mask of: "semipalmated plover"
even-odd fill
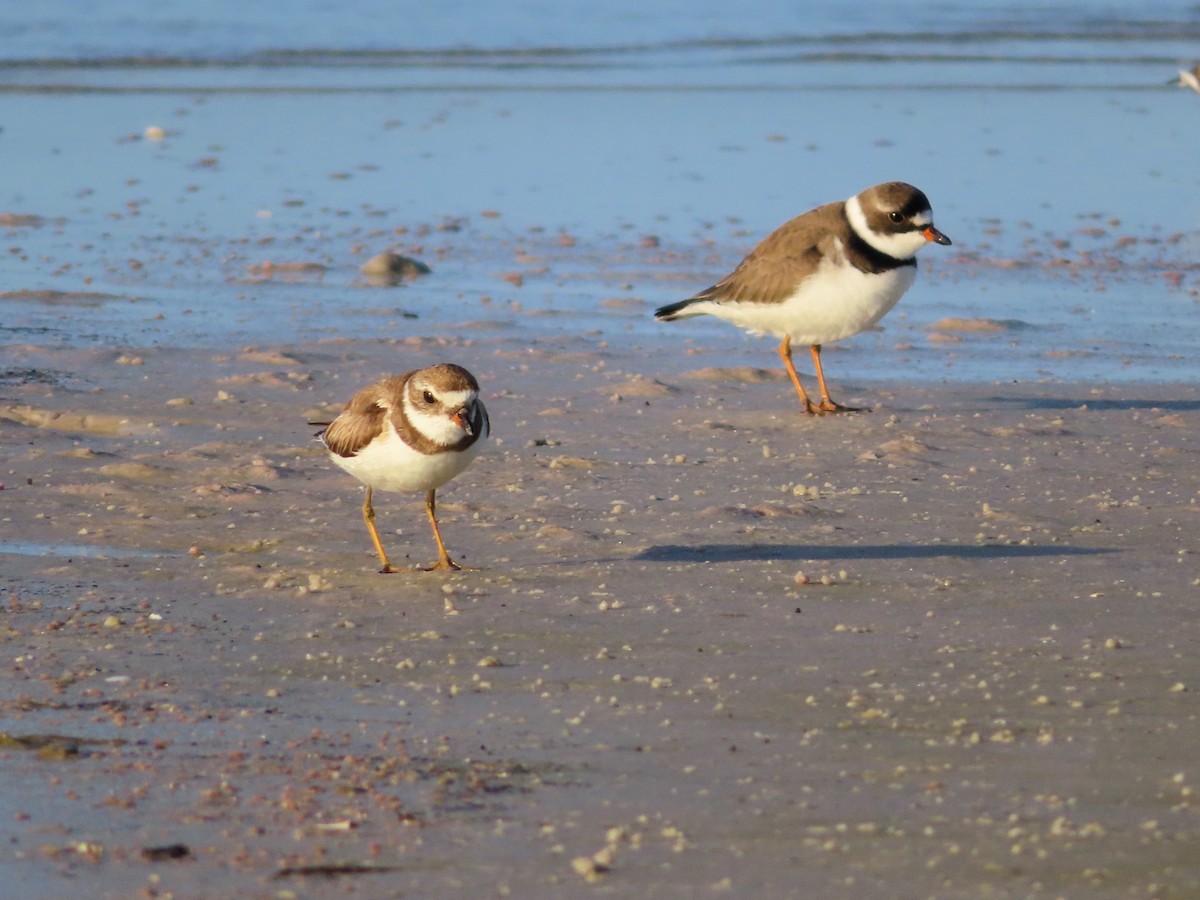
[[[819,357],[822,344],[847,338],[875,324],[891,309],[914,281],[917,264],[915,253],[929,242],[949,245],[952,241],[934,226],[929,201],[919,189],[900,181],[876,185],[849,199],[820,206],[789,221],[765,238],[726,278],[690,298],[657,309],[656,320],[667,321],[705,314],[722,318],[756,334],[770,334],[783,339],[778,351],[806,413],[819,415],[853,410],[831,401]],[[820,402],[814,404],[804,390],[791,359],[792,342],[810,346],[820,391]]]
[[[444,363],[388,378],[358,391],[338,416],[317,434],[337,465],[366,485],[362,514],[385,573],[400,571],[391,566],[374,523],[373,490],[400,492],[426,492],[426,508],[439,553],[438,562],[425,571],[462,568],[449,557],[437,524],[435,491],[463,471],[477,454],[481,442],[490,432],[487,410],[478,397],[479,387],[475,378],[463,367]]]
[[[1182,87],[1188,87],[1200,93],[1200,63],[1189,70],[1179,70],[1178,78],[1169,83]]]

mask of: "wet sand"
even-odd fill
[[[52,91],[8,94],[10,182],[0,266],[0,580],[6,677],[0,697],[0,880],[14,897],[282,897],[1188,897],[1200,894],[1200,831],[1196,826],[1200,467],[1195,248],[1192,149],[1177,89],[1051,91],[902,89],[886,74],[854,66],[869,89],[436,91],[354,88],[326,93],[331,68],[306,75],[315,90]],[[806,208],[893,177],[922,186],[955,247],[924,251],[918,282],[877,332],[826,349],[834,397],[872,413],[805,420],[767,342],[714,323],[653,324],[652,309],[712,283],[773,227]],[[481,381],[495,436],[476,463],[438,495],[448,550],[475,572],[378,575],[354,481],[326,460],[309,427],[378,377],[446,359],[467,366]],[[375,506],[394,563],[429,564],[436,556],[420,498],[384,495]],[[415,257],[433,271],[397,288],[369,285],[359,267],[381,251]],[[243,78],[215,66],[203,78]]]
[[[11,347],[0,409],[5,627],[3,864],[9,889],[21,896],[366,896],[1185,897],[1200,891],[1195,785],[1197,638],[1200,389],[1190,385],[856,383],[848,363],[831,372],[840,400],[874,406],[869,414],[803,419],[780,372],[665,357],[659,371],[634,349],[579,340],[495,337],[344,340],[212,350]],[[325,459],[308,426],[379,374],[444,359],[467,365],[482,383],[495,437],[477,463],[440,494],[440,516],[450,552],[477,571],[381,575],[359,514],[360,489]],[[384,494],[375,505],[394,562],[425,565],[436,557],[419,498]]]

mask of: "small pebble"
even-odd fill
[[[369,277],[392,280],[408,280],[417,278],[431,273],[431,269],[425,264],[415,259],[389,252],[384,252],[373,257],[363,264],[360,270],[363,274]]]

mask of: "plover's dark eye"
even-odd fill
[[[435,403],[435,397],[433,393],[426,389],[423,393],[423,398],[424,402],[431,405]]]
[[[904,218],[900,212],[892,212],[888,215],[890,219],[893,223],[898,224],[902,222]]]

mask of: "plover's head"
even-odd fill
[[[403,398],[404,411],[413,427],[435,443],[448,446],[459,443],[466,437],[485,437],[487,430],[487,418],[478,399],[479,386],[474,377],[465,369],[455,364],[442,363],[416,371],[409,378]]]
[[[929,242],[950,246],[951,240],[934,226],[930,203],[924,193],[915,187],[904,182],[888,182],[871,187],[847,201],[846,212],[852,227],[858,235],[875,249],[896,259],[908,259]]]

